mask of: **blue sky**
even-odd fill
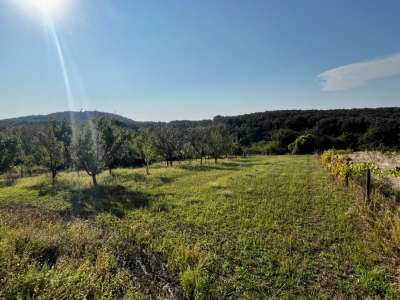
[[[98,110],[118,113],[137,120],[203,119],[218,115],[233,115],[265,110],[290,109],[400,106],[400,1],[296,0],[278,1],[256,0],[204,0],[200,1],[166,0],[155,1],[115,0],[63,0],[73,2],[65,14],[53,17],[70,78],[74,110]],[[56,48],[45,25],[39,18],[22,11],[13,1],[33,1],[29,0],[0,0],[0,119],[31,114],[42,114],[71,109],[66,96],[64,83]]]

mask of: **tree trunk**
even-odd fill
[[[371,173],[370,169],[367,169],[366,176],[366,199],[369,203],[370,200],[371,188]]]
[[[348,166],[349,162],[347,160],[345,164],[346,164],[345,182],[345,186],[348,187],[349,185],[349,177]]]
[[[150,175],[149,166],[150,165],[146,162],[145,166],[146,168],[146,174],[149,175]]]
[[[214,157],[215,163],[216,165],[218,162],[218,158],[216,157]]]
[[[203,164],[203,157],[201,155],[200,160],[200,166],[204,165]]]
[[[97,186],[97,181],[96,174],[92,174],[92,179],[94,187],[95,186]]]
[[[52,185],[56,184],[55,183],[56,176],[57,174],[56,170],[52,170]]]
[[[109,168],[109,175],[112,176],[113,176],[112,168],[110,166]]]
[[[21,165],[20,172],[20,177],[23,178],[24,176],[24,171],[22,166]]]

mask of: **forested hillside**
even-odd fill
[[[218,116],[213,119],[223,122],[229,127],[232,132],[236,132],[243,137],[241,140],[244,144],[249,144],[270,138],[273,130],[287,128],[299,132],[312,129],[322,134],[332,136],[338,136],[345,132],[349,133],[358,134],[364,133],[370,129],[378,129],[383,130],[391,128],[396,129],[399,134],[398,128],[400,121],[400,108],[367,108],[365,109],[348,109],[326,110],[297,110],[269,111],[230,117],[224,117]]]
[[[102,118],[117,120],[123,126],[135,131],[144,128],[152,129],[162,127],[168,127],[183,131],[196,127],[206,127],[214,123],[222,123],[230,133],[236,139],[243,150],[251,153],[270,154],[281,154],[289,152],[300,153],[310,153],[331,148],[345,149],[349,148],[354,150],[367,149],[392,150],[400,148],[400,107],[392,108],[341,109],[333,110],[297,110],[269,111],[236,116],[216,116],[213,120],[191,121],[151,122],[138,122],[118,115],[94,111],[82,112],[64,112],[41,116],[31,116],[4,120],[0,120],[0,130],[9,131],[16,128],[27,127],[31,129],[44,124],[51,120],[61,121],[66,120],[72,120],[78,126],[86,123],[90,120],[94,120]]]
[[[127,126],[135,128],[137,123],[140,123],[121,116],[116,114],[109,113],[96,111],[86,111],[76,112],[67,111],[63,112],[58,112],[46,115],[34,115],[8,119],[0,120],[0,130],[9,129],[11,128],[28,126],[44,124],[52,120],[60,122],[66,120],[68,121],[73,120],[76,124],[81,125],[85,124],[90,120],[94,120],[102,118],[115,119],[122,122]]]

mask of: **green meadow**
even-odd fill
[[[143,169],[116,169],[112,177],[107,171],[99,175],[97,187],[91,187],[91,178],[82,172],[61,173],[54,187],[48,175],[21,179],[11,186],[0,186],[0,298],[11,299],[249,299],[282,298],[287,299],[310,298],[316,299],[385,298],[395,299],[397,291],[392,271],[387,266],[364,223],[359,201],[355,193],[332,180],[316,158],[310,155],[300,156],[262,156],[221,160],[217,165],[210,161],[202,166],[197,162],[182,162],[168,168],[161,164],[152,166],[148,177]]]

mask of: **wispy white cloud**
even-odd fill
[[[400,53],[398,53],[390,56],[342,66],[328,70],[318,75],[317,77],[321,84],[321,89],[324,91],[334,91],[345,90],[360,86],[369,81],[388,77],[400,74]]]

